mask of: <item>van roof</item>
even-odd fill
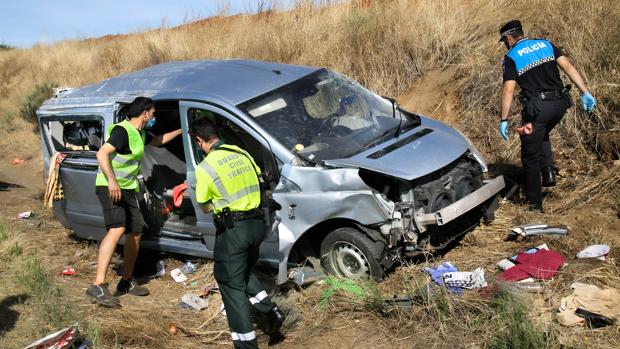
[[[204,60],[200,61],[181,61],[159,64],[137,71],[110,78],[94,84],[68,90],[45,102],[41,110],[96,105],[100,106],[113,105],[118,102],[130,102],[137,96],[145,96],[155,99],[177,99],[207,97],[214,97],[232,105],[236,105],[289,83],[318,70],[318,68],[307,67],[250,60]]]

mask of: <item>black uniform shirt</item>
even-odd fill
[[[556,59],[563,55],[561,51],[549,41],[542,39],[529,39],[525,38],[518,41],[508,52],[504,58],[503,65],[503,81],[516,80],[521,89],[533,93],[538,90],[546,91],[557,90],[561,90],[563,85],[557,65]],[[521,60],[518,65],[515,59]],[[519,70],[516,68],[519,64]]]
[[[130,150],[127,131],[121,126],[117,126],[113,128],[113,129],[106,143],[111,144],[115,148],[117,153],[127,155],[131,153],[131,148]],[[146,132],[145,140],[145,144],[149,144],[153,137],[150,133]]]

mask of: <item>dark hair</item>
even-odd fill
[[[154,102],[150,98],[144,97],[137,97],[130,103],[123,106],[119,111],[120,115],[129,118],[134,118],[140,115],[144,112],[154,108]]]
[[[190,132],[189,132],[192,137],[199,137],[206,141],[207,141],[214,137],[218,137],[217,131],[215,126],[208,118],[204,117],[193,121],[190,127]]]

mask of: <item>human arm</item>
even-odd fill
[[[513,99],[516,82],[515,80],[508,80],[504,81],[502,89],[502,105],[501,109],[500,120],[508,120],[508,116],[511,105]]]
[[[116,152],[116,148],[109,143],[104,143],[103,145],[96,154],[100,169],[107,179],[108,183],[108,189],[110,198],[114,202],[118,202],[121,198],[121,191],[120,187],[117,182],[114,172],[111,165],[110,158],[113,153]]]
[[[574,66],[566,56],[561,56],[556,59],[557,64],[569,77],[573,83],[577,86],[581,93],[581,97],[583,109],[589,112],[593,110],[596,105],[596,100],[587,89],[587,88],[580,73],[576,69]]]
[[[182,129],[177,129],[177,130],[166,133],[161,135],[153,136],[151,140],[148,144],[154,146],[159,146],[157,147],[164,145],[172,140],[178,136],[182,133]]]

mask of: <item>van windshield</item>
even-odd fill
[[[282,87],[253,99],[238,106],[290,150],[313,162],[350,157],[379,142],[383,139],[395,135],[398,128],[402,130],[419,125],[419,118],[394,107],[391,102],[362,87],[359,83],[342,75],[323,69],[302,78]]]

